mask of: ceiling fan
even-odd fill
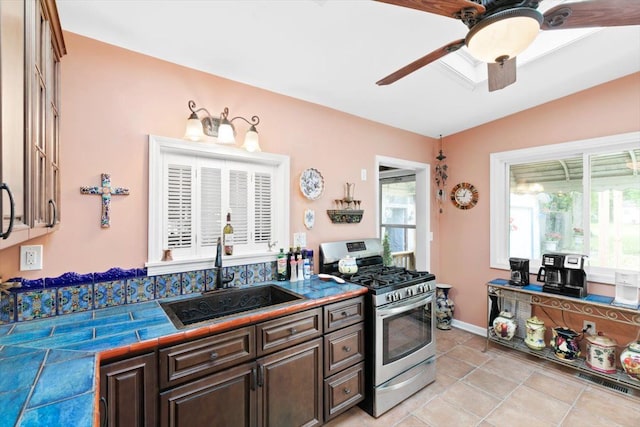
[[[590,27],[605,27],[635,25],[640,25],[640,0],[590,0],[567,2],[551,8],[543,14],[537,10],[539,3],[545,0],[375,0],[381,2],[411,8],[460,20],[469,27],[469,31],[465,38],[451,42],[400,69],[378,81],[377,85],[388,85],[466,45],[472,56],[488,64],[488,80],[489,92],[502,89],[516,81],[516,56],[526,49],[533,41],[540,30],[551,30]]]

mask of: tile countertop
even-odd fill
[[[100,361],[128,354],[132,352],[169,344],[261,321],[367,293],[366,288],[350,283],[340,285],[332,281],[323,282],[315,276],[310,280],[294,282],[271,282],[304,296],[305,300],[283,307],[253,311],[249,314],[230,316],[201,325],[179,329],[175,327],[157,301],[126,305],[20,323],[0,325],[0,398],[3,404],[0,426],[90,426],[97,423],[98,377]],[[200,295],[192,294],[185,298]]]

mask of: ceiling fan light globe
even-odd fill
[[[535,39],[538,35],[543,18],[542,14],[535,9],[527,8],[516,8],[499,12],[481,21],[470,30],[465,40],[466,45],[469,51],[476,59],[490,63],[497,62],[499,58],[503,60],[514,58],[526,49]]]

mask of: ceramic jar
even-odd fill
[[[452,286],[447,284],[436,284],[436,328],[443,330],[450,330],[453,317],[455,304],[453,300],[449,298],[449,292]]]
[[[526,333],[525,344],[530,348],[534,350],[541,350],[546,347],[545,340],[545,334],[546,328],[543,321],[539,319],[535,316],[534,316],[526,320]]]
[[[577,338],[579,334],[571,329],[564,327],[557,327],[552,330],[552,338],[550,344],[554,351],[555,356],[563,360],[572,361],[576,359],[580,354]]]
[[[356,264],[356,259],[349,256],[347,256],[339,260],[338,265],[339,272],[343,274],[350,275],[357,273],[358,269],[357,262]]]
[[[635,380],[640,381],[640,340],[632,342],[621,352],[620,356],[620,360],[623,368],[629,377]]]
[[[599,335],[590,335],[586,338],[587,342],[586,347],[586,365],[596,371],[612,374],[617,372],[616,367],[616,351],[617,343],[612,339],[606,336],[598,334]]]
[[[514,314],[506,310],[501,312],[499,316],[493,321],[493,328],[495,333],[498,338],[506,340],[511,340],[515,334],[517,328],[517,324],[514,318]]]

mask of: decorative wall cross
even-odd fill
[[[81,194],[102,195],[102,205],[101,228],[110,228],[110,203],[112,195],[129,195],[129,189],[121,187],[111,187],[110,174],[101,173],[102,187],[95,186],[91,187],[80,187]]]

